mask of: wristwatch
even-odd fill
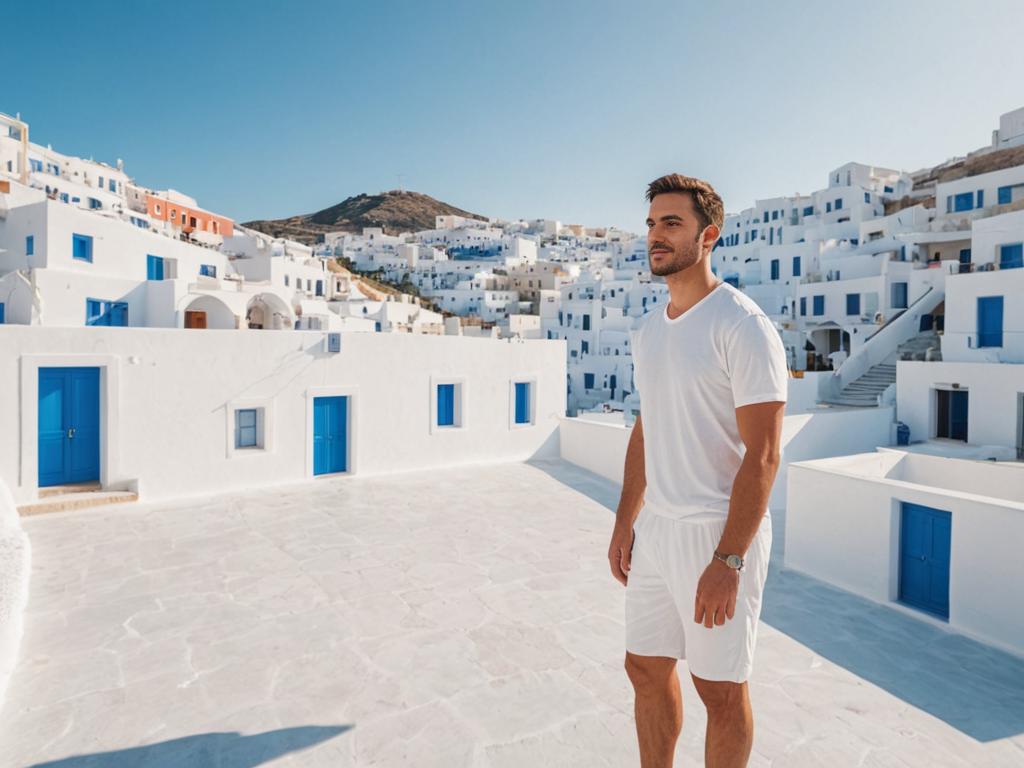
[[[737,571],[743,570],[744,564],[744,559],[738,555],[733,554],[725,555],[716,550],[715,550],[713,554],[715,558],[724,562],[729,567]]]

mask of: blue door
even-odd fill
[[[164,280],[164,258],[153,255],[147,255],[147,280]]]
[[[891,300],[891,306],[894,308],[907,308],[908,292],[908,284],[905,282],[893,282],[891,288],[892,295]]]
[[[348,398],[343,396],[319,397],[314,399],[314,475],[343,472],[347,471],[347,420]]]
[[[977,304],[978,347],[1001,347],[1003,343],[1003,296],[992,296],[990,297],[978,297]]]
[[[94,481],[100,479],[99,380],[99,367],[83,367],[79,368],[39,368],[38,435],[38,483],[40,487]]]
[[[951,543],[951,512],[904,502],[901,507],[900,574],[899,597],[900,601],[945,618],[949,616],[949,578]]]

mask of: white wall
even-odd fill
[[[1024,572],[1019,567],[1019,543],[1024,540],[1024,503],[939,489],[898,480],[859,475],[858,461],[895,467],[905,454],[888,450],[879,454],[796,464],[790,467],[785,542],[785,565],[880,603],[895,603],[899,595],[900,502],[910,502],[952,512],[949,614],[949,627],[1024,655],[1024,615],[1019,596],[1024,593]]]
[[[1011,448],[1016,446],[1018,423],[1018,393],[1024,393],[1024,365],[985,363],[898,361],[897,366],[897,419],[909,425],[911,442],[932,439],[936,434],[936,388],[951,389],[954,382],[968,392],[968,442],[977,445],[996,445]]]
[[[14,501],[2,477],[0,477],[0,709],[2,709],[7,684],[14,668],[23,631],[23,613],[27,602],[30,570],[30,543],[20,524]]]
[[[292,331],[237,332],[118,328],[63,328],[0,326],[0,391],[13,394],[0,399],[0,476],[7,481],[18,504],[35,499],[37,478],[37,367],[45,365],[101,365],[102,483],[110,488],[137,488],[145,500],[225,491],[302,480],[312,476],[311,435],[311,395],[346,394],[352,397],[350,464],[355,474],[373,474],[473,463],[523,460],[543,451],[557,455],[558,418],[565,413],[565,346],[542,341],[490,342],[456,337],[391,334],[350,334],[343,337],[341,354],[326,353],[324,333]],[[431,431],[432,377],[453,377],[465,380],[465,429]],[[234,407],[266,407],[273,430],[272,450],[235,452],[230,438]],[[510,429],[510,381],[536,379],[536,426]]]

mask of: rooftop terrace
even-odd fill
[[[609,575],[605,557],[617,487],[562,460],[309,482],[270,492],[52,514],[23,520],[33,546],[33,574],[21,654],[0,720],[0,764],[7,766],[345,766],[637,766],[630,687],[623,670],[623,590]],[[751,687],[757,725],[751,766],[1008,766],[1024,764],[1024,660],[781,568],[784,513],[773,513],[775,546]],[[705,717],[683,662],[680,666],[686,715],[677,764],[700,765]]]

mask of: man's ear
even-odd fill
[[[720,236],[720,228],[713,224],[709,224],[704,230],[702,234],[702,247],[707,249],[709,255]]]

